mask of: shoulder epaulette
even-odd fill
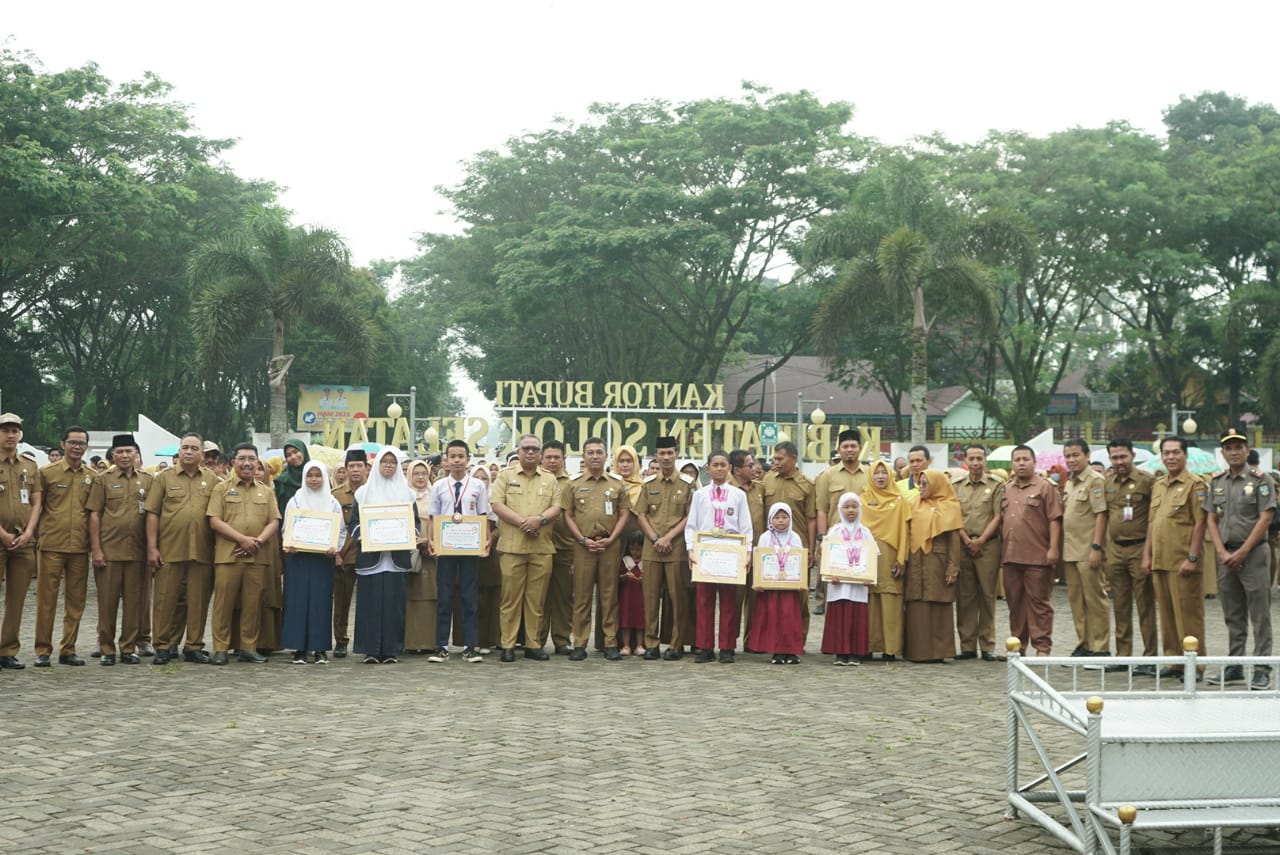
[[[642,479],[642,483],[646,484],[657,479],[658,475],[654,474],[646,477]]]
[[[680,473],[680,477],[685,483],[690,484],[694,483],[695,479],[693,477],[683,473]]]

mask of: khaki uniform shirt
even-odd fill
[[[1129,476],[1122,480],[1117,478],[1113,471],[1104,478],[1104,492],[1109,513],[1108,524],[1108,536],[1112,542],[1145,541],[1146,537],[1154,478],[1150,473],[1134,469]]]
[[[571,555],[576,541],[569,530],[563,512],[553,520],[553,541],[555,545],[556,552],[562,555]],[[556,503],[564,508],[564,497],[568,489],[570,479],[567,473],[555,475],[560,493],[560,501]]]
[[[815,505],[814,517],[820,511],[826,514],[828,529],[839,520],[839,499],[844,493],[853,492],[860,496],[866,491],[868,484],[868,470],[859,462],[852,474],[842,464],[831,467],[819,474],[814,485]]]
[[[210,518],[221,519],[242,535],[256,537],[271,521],[281,519],[274,492],[271,488],[257,481],[247,483],[235,478],[215,484],[209,499],[206,515]],[[234,554],[237,546],[233,541],[215,534],[215,564],[238,564],[265,565],[270,563],[271,557],[269,551],[274,544],[267,544],[254,555],[240,556]]]
[[[1063,519],[1062,503],[1057,486],[1035,474],[1027,483],[1021,484],[1016,477],[1011,477],[1001,488],[1001,518],[1002,563],[1035,566],[1047,566],[1047,553],[1050,542],[1050,522]]]
[[[676,471],[669,479],[659,474],[646,477],[643,482],[641,493],[641,506],[635,510],[647,517],[652,528],[659,537],[665,537],[687,516],[696,486],[693,478]],[[672,539],[672,551],[662,556],[656,550],[652,542],[646,539],[641,561],[677,562],[686,560],[687,552],[681,525]]]
[[[630,510],[630,503],[625,485],[620,477],[612,473],[604,473],[599,477],[592,477],[585,469],[563,486],[560,501],[562,509],[573,509],[575,523],[584,536],[589,538],[606,537],[611,534],[622,510]]]
[[[41,490],[38,468],[34,462],[19,456],[18,457],[0,461],[0,527],[11,534],[20,534],[30,521],[31,505],[32,497]]]
[[[125,477],[121,470],[112,468],[96,478],[88,500],[88,511],[100,513],[99,535],[103,553],[107,561],[140,561],[146,559],[145,501],[153,482],[152,474],[136,469],[132,477]]]
[[[777,502],[784,502],[791,508],[794,532],[798,535],[806,549],[811,546],[808,542],[808,522],[816,519],[817,501],[813,482],[797,469],[792,475],[784,477],[773,471],[766,473],[763,484],[765,512]]]
[[[1275,488],[1269,475],[1246,467],[1239,476],[1232,477],[1229,469],[1213,477],[1210,486],[1208,511],[1218,515],[1217,523],[1224,545],[1233,550],[1243,545],[1264,511],[1276,509]],[[1259,543],[1266,543],[1265,537]]]
[[[84,463],[77,472],[70,471],[64,459],[39,469],[39,487],[43,494],[43,509],[38,525],[39,550],[50,552],[86,553],[89,549],[87,503],[96,474]]]
[[[994,516],[1000,513],[1001,487],[1003,482],[995,476],[986,472],[978,483],[973,483],[968,473],[951,480],[953,488],[961,505],[965,531],[970,537],[975,538],[981,535]],[[999,533],[997,529],[991,540],[997,540]]]
[[[1187,558],[1192,531],[1195,525],[1205,519],[1204,505],[1207,498],[1207,488],[1203,480],[1185,469],[1177,478],[1172,478],[1166,473],[1156,479],[1153,486],[1150,507],[1152,566],[1153,570],[1178,571]]]
[[[331,490],[331,495],[337,500],[342,509],[344,528],[349,531],[352,511],[355,503],[354,492],[346,482]],[[358,546],[358,539],[348,537],[339,553],[341,561],[344,565],[354,565]]]
[[[745,493],[754,532],[757,538],[766,530],[765,516],[766,511],[763,486],[762,482],[752,481],[746,487],[732,478],[730,482]]]
[[[520,466],[501,470],[494,482],[490,497],[491,504],[503,504],[522,517],[540,515],[550,508],[560,504],[560,484],[551,473],[539,466],[532,474],[527,474]],[[499,552],[530,554],[554,554],[555,548],[553,526],[543,525],[535,538],[524,534],[519,527],[500,520],[497,548]]]
[[[1066,481],[1063,502],[1063,531],[1062,560],[1069,562],[1089,561],[1096,515],[1107,510],[1104,488],[1104,477],[1089,466],[1078,476],[1072,475]]]
[[[145,502],[145,511],[158,516],[157,545],[163,559],[168,563],[195,562],[205,564],[213,564],[213,537],[208,521],[207,510],[212,491],[219,482],[212,471],[201,466],[190,476],[179,467],[166,469],[155,476]]]

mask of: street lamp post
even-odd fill
[[[797,395],[797,409],[796,414],[798,461],[802,463],[804,459],[804,448],[806,436],[803,415],[803,405],[808,403],[817,405],[811,414],[811,419],[814,424],[819,426],[825,423],[826,415],[820,405],[831,399],[830,397],[825,401],[821,399],[805,399],[800,391]]]

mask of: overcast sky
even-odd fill
[[[1271,41],[1280,20],[1280,3],[1007,2],[876,4],[865,2],[571,2],[443,3],[221,2],[65,2],[5,4],[0,26],[10,48],[32,50],[50,70],[94,61],[116,82],[153,71],[175,86],[175,98],[189,104],[203,134],[240,140],[226,158],[239,175],[276,181],[299,223],[332,227],[348,238],[356,263],[411,255],[415,233],[455,229],[434,187],[458,181],[461,160],[523,132],[544,129],[556,114],[579,119],[594,101],[629,103],[654,97],[676,101],[735,95],[742,79],[855,104],[853,131],[897,143],[939,129],[955,140],[974,140],[991,128],[1036,133],[1121,119],[1158,132],[1161,111],[1182,95],[1220,89],[1255,101],[1280,102]]]
[[[50,71],[94,61],[117,83],[151,70],[172,84],[205,135],[239,140],[226,159],[240,176],[276,181],[297,223],[332,227],[348,239],[355,262],[412,256],[417,232],[457,230],[434,187],[457,182],[462,160],[524,132],[543,130],[556,115],[580,119],[591,102],[630,103],[654,97],[675,101],[736,95],[745,79],[782,91],[806,90],[855,105],[852,131],[895,143],[938,130],[955,140],[973,141],[993,129],[1043,133],[1119,120],[1159,133],[1161,112],[1181,96],[1214,89],[1272,104],[1280,102],[1273,46],[1280,10],[1275,3],[977,2],[779,2],[690,0],[647,2],[324,2],[63,2],[4,2],[0,33],[11,49],[33,51]],[[469,406],[475,401],[473,385],[461,384]]]

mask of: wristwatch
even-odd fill
[[[1095,551],[1102,551],[1103,548],[1101,544],[1095,543],[1091,543],[1091,549]]]
[[[1198,554],[1190,553],[1187,556],[1187,561],[1193,564],[1198,563],[1200,557]]]
[[[544,526],[548,524],[548,520],[540,514],[539,513],[540,525]]]
[[[655,535],[651,537],[651,543],[655,544],[658,542],[659,538],[657,535]]]

